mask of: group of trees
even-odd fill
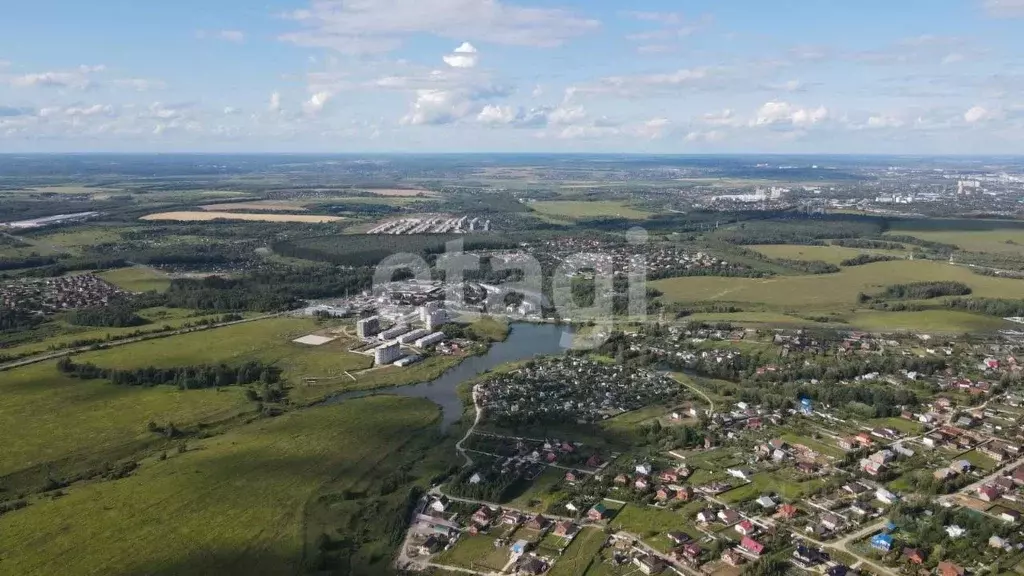
[[[144,325],[150,322],[136,314],[136,307],[125,301],[119,301],[107,306],[99,306],[79,309],[67,313],[66,320],[71,324],[81,326],[104,327],[135,327]]]
[[[962,296],[971,294],[972,290],[969,286],[961,282],[949,281],[929,281],[904,284],[889,285],[881,293],[871,296],[861,294],[860,298],[863,303],[872,299],[885,300],[913,300],[932,299],[947,296]]]
[[[234,368],[224,364],[214,366],[204,365],[166,368],[149,367],[136,369],[117,369],[103,368],[90,363],[76,363],[68,356],[57,362],[57,369],[63,374],[83,380],[106,379],[117,385],[132,386],[152,386],[170,384],[183,389],[199,389],[251,384],[259,382],[265,385],[275,384],[280,381],[281,372],[279,368],[256,361],[251,361]]]
[[[1005,318],[1006,317],[1020,317],[1024,316],[1024,299],[1020,300],[982,298],[954,298],[945,302],[946,306],[953,309],[967,311]]]
[[[841,261],[841,266],[846,267],[850,267],[864,265],[872,263],[891,261],[899,259],[893,256],[878,254],[869,254],[865,253],[852,258]]]

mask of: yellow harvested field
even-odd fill
[[[251,202],[225,203],[201,206],[202,210],[207,211],[220,211],[241,210],[264,211],[305,211],[306,209],[303,204],[294,202],[282,201],[255,201]]]
[[[319,223],[333,222],[344,220],[340,217],[313,215],[281,214],[255,214],[207,211],[176,211],[147,215],[140,219],[150,221],[210,221],[219,219],[249,221],[278,222]]]

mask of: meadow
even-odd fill
[[[1024,256],[1024,230],[1017,228],[999,228],[981,231],[953,230],[930,231],[914,230],[903,230],[897,226],[891,234],[908,235],[927,241],[956,245],[962,250],[973,252],[981,252],[998,254]]]
[[[886,255],[896,257],[904,257],[905,253],[900,251],[859,249],[836,246],[773,245],[752,245],[747,247],[755,250],[771,258],[813,261],[822,261],[839,266],[842,261],[866,254]]]
[[[586,528],[581,531],[558,559],[552,569],[548,572],[548,576],[579,576],[585,573],[589,565],[593,562],[607,537],[600,529]]]
[[[641,211],[629,206],[625,202],[611,201],[538,201],[529,205],[533,210],[543,215],[556,218],[583,219],[605,217],[614,217],[640,220],[650,217],[650,213]]]
[[[97,276],[118,287],[133,292],[165,292],[170,286],[171,280],[167,275],[148,267],[136,266],[134,267],[111,270],[98,273]]]
[[[438,410],[427,401],[387,397],[376,397],[286,414],[278,418],[258,421],[206,440],[191,442],[184,453],[170,452],[165,459],[147,458],[133,475],[119,480],[81,484],[64,490],[62,498],[38,498],[25,509],[0,517],[0,547],[3,551],[3,573],[23,575],[76,574],[298,574],[313,554],[305,528],[306,519],[313,509],[323,506],[323,488],[343,493],[347,487],[363,487],[369,478],[374,485],[394,471],[396,453],[437,421]],[[353,517],[338,509],[329,538],[352,541],[357,548],[349,560],[358,573],[381,573],[393,549],[389,529],[403,512],[401,506]],[[404,502],[405,490],[395,494],[398,503]]]
[[[856,308],[858,293],[873,293],[893,284],[929,281],[959,281],[971,286],[976,297],[1005,298],[1020,298],[1022,290],[1022,281],[976,275],[967,268],[931,261],[917,261],[882,262],[847,268],[833,274],[773,277],[764,279],[708,277],[675,278],[652,282],[651,286],[663,292],[666,300],[674,302],[728,302],[753,303],[808,312]]]

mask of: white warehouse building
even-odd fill
[[[430,334],[430,330],[421,329],[417,329],[402,335],[398,337],[398,342],[404,345],[412,344],[421,338]]]

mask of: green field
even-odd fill
[[[453,548],[440,554],[433,562],[440,564],[469,569],[499,572],[510,559],[510,550],[506,547],[494,547],[495,539],[487,535],[467,536],[462,538]]]
[[[60,498],[35,500],[28,508],[0,517],[0,547],[4,574],[295,574],[301,570],[305,545],[304,523],[314,495],[326,485],[340,490],[389,471],[375,469],[417,434],[437,420],[438,409],[426,401],[393,398],[370,398],[296,413],[242,427],[223,435],[195,443],[183,454],[171,453],[166,460],[147,459],[133,476],[120,480],[77,485]],[[389,558],[386,533],[373,523],[386,523],[388,517],[365,518],[337,518],[338,526],[354,525],[374,533],[377,541],[361,542],[353,529],[359,556],[366,562],[371,553],[381,551],[383,563]]]
[[[798,482],[782,477],[776,473],[755,473],[751,478],[751,482],[733,489],[720,495],[720,499],[728,503],[737,503],[755,499],[762,495],[773,493],[787,501],[801,498],[805,494],[821,484],[822,480],[813,480],[805,482]]]
[[[1019,298],[1021,294],[1020,280],[979,276],[966,268],[942,263],[921,260],[883,262],[848,268],[834,274],[774,277],[765,279],[708,277],[690,277],[669,279],[652,282],[651,286],[663,292],[666,300],[676,302],[727,302],[754,303],[803,311],[824,311],[855,308],[859,293],[873,293],[893,284],[927,281],[960,281],[972,287],[975,296],[997,298]]]
[[[868,310],[858,311],[847,320],[849,324],[858,329],[875,332],[913,330],[929,332],[954,333],[986,331],[993,331],[1008,327],[1010,323],[998,318],[954,310],[939,310],[914,311],[912,312],[891,312]]]
[[[897,225],[892,234],[907,235],[928,241],[955,245],[964,251],[1024,256],[1024,230],[1007,228],[982,231],[964,231],[960,230],[940,231],[900,230]]]
[[[671,531],[689,532],[692,528],[688,526],[688,522],[680,511],[630,504],[626,504],[611,521],[610,525],[614,528],[634,534],[642,538],[646,541],[652,540],[658,536]]]
[[[142,334],[162,331],[166,326],[176,330],[186,324],[197,324],[206,320],[219,320],[223,314],[203,315],[195,311],[175,308],[157,307],[140,310],[137,314],[151,323],[135,327],[119,327],[103,328],[75,326],[59,320],[52,321],[43,326],[52,328],[53,332],[47,331],[45,337],[39,338],[35,341],[4,349],[3,354],[15,356],[38,354],[70,346],[79,341],[106,340],[115,340],[125,338],[137,332]]]
[[[642,220],[650,217],[651,213],[638,210],[629,206],[625,202],[611,201],[541,201],[530,204],[531,208],[542,215],[555,218],[584,219],[604,217],[613,217]]]
[[[901,432],[905,434],[913,435],[920,434],[926,430],[926,426],[918,422],[895,417],[889,418],[881,418],[867,421],[865,424],[872,427],[884,427],[893,429]]]
[[[898,257],[903,256],[902,252],[887,250],[855,249],[837,246],[774,245],[773,245],[752,245],[747,248],[755,250],[771,258],[812,261],[816,260],[838,265],[844,260],[854,258],[862,254],[873,254],[886,255]]]
[[[137,266],[129,268],[124,268],[98,273],[97,276],[125,290],[133,292],[147,292],[151,291],[164,292],[170,287],[170,278],[163,274],[149,267]]]
[[[810,449],[823,455],[837,458],[841,458],[845,455],[844,451],[835,445],[834,441],[826,440],[817,440],[793,434],[783,434],[780,438],[791,444],[800,444],[806,446]]]
[[[597,556],[606,538],[604,532],[598,529],[586,528],[579,533],[562,555],[557,560],[553,568],[548,572],[548,576],[581,576],[585,574],[587,569]]]

